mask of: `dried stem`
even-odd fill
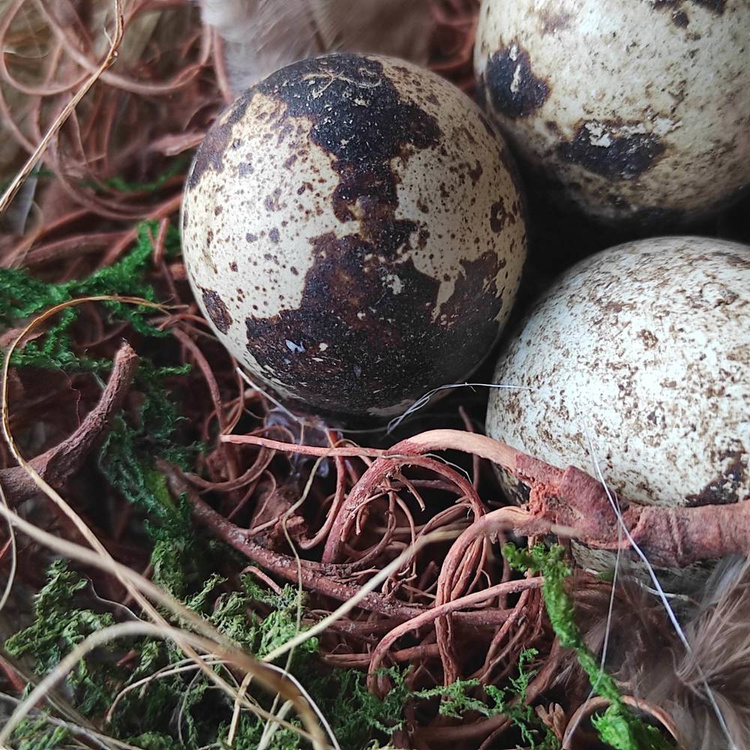
[[[127,342],[123,342],[114,359],[112,373],[98,403],[89,413],[75,432],[60,444],[31,460],[30,464],[49,485],[58,489],[77,473],[91,451],[106,435],[113,417],[120,408],[127,394],[138,366],[139,358]],[[27,471],[21,466],[0,470],[0,483],[12,505],[17,505],[40,492],[39,488]]]

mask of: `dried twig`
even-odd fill
[[[123,342],[113,361],[113,370],[98,403],[89,413],[79,427],[70,437],[51,449],[31,460],[31,465],[45,481],[55,488],[60,488],[77,473],[88,455],[109,429],[112,417],[120,408],[127,394],[138,366],[139,358],[127,342]],[[0,482],[11,504],[16,505],[39,493],[39,488],[22,466],[0,470]]]

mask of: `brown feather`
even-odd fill
[[[203,22],[215,28],[226,42],[226,57],[230,80],[235,93],[244,90],[277,69],[293,62],[333,50],[377,53],[399,57],[421,64],[426,62],[433,25],[430,0],[200,0]]]
[[[694,750],[725,750],[729,743],[706,693],[704,680],[708,685],[725,720],[731,737],[737,748],[750,748],[750,561],[746,560],[724,561],[708,581],[703,602],[698,612],[684,628],[691,652],[674,652],[674,663],[663,663],[661,675],[655,670],[649,670],[646,675],[651,678],[643,684],[644,697],[662,705],[670,711],[686,737],[692,738]]]
[[[707,684],[725,721],[736,748],[750,748],[750,560],[732,559],[721,562],[699,592],[692,603],[685,597],[672,601],[682,623],[689,649],[685,648],[668,619],[661,603],[638,579],[625,577],[618,584],[611,623],[607,670],[616,676],[625,692],[663,709],[672,717],[682,736],[690,742],[689,750],[727,750],[730,744],[706,690]],[[606,632],[610,590],[607,585],[589,580],[574,587],[577,617],[588,645],[596,653],[601,653]],[[580,672],[572,661],[560,678],[580,691]]]

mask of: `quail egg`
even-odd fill
[[[732,503],[750,498],[750,247],[709,238],[663,237],[616,246],[583,261],[564,274],[538,302],[498,360],[494,382],[518,388],[492,391],[487,418],[488,434],[562,469],[571,464],[597,477],[595,458],[608,485],[630,502],[674,507]]]
[[[514,165],[505,145],[480,110],[466,95],[444,80],[407,62],[372,55],[334,54],[298,62],[281,69],[244,93],[216,120],[199,149],[187,179],[182,212],[183,249],[188,275],[199,305],[221,341],[248,372],[288,402],[314,412],[351,417],[383,417],[400,413],[427,390],[465,379],[489,353],[510,313],[527,253],[523,203]]]
[[[484,104],[527,168],[532,182],[560,205],[574,206],[599,221],[648,227],[683,224],[709,214],[730,203],[750,180],[750,2],[729,0],[484,0],[480,13],[475,51],[475,67]]]

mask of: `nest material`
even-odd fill
[[[119,414],[137,424],[150,391],[137,374],[148,360],[167,366],[191,365],[190,373],[168,375],[169,390],[184,420],[173,433],[180,446],[198,442],[208,449],[191,453],[188,467],[162,456],[157,465],[176,504],[184,496],[198,525],[242,556],[216,565],[232,582],[246,565],[273,589],[284,581],[301,584],[308,595],[306,617],[309,625],[356,597],[358,603],[321,635],[322,659],[334,667],[367,670],[369,690],[382,697],[392,686],[382,666],[408,667],[407,686],[422,690],[471,678],[483,686],[504,685],[517,674],[521,655],[535,649],[534,672],[522,698],[540,707],[541,723],[561,740],[567,722],[586,701],[586,683],[557,642],[544,608],[542,575],[517,576],[498,551],[502,541],[571,535],[610,550],[621,544],[615,512],[601,486],[577,470],[558,470],[474,433],[484,414],[481,398],[462,393],[445,401],[440,410],[402,426],[396,447],[392,436],[370,436],[377,449],[354,447],[340,431],[294,419],[244,382],[196,312],[179,257],[170,251],[170,225],[178,210],[189,155],[231,93],[216,35],[199,23],[197,9],[180,1],[157,7],[149,1],[126,4],[119,64],[105,74],[52,141],[43,163],[18,196],[0,244],[1,263],[56,283],[84,277],[123,258],[136,241],[139,220],[151,249],[147,281],[170,310],[154,310],[149,324],[169,332],[166,339],[144,338],[125,317],[112,320],[101,305],[86,305],[69,331],[75,355],[113,363],[101,394],[95,376],[74,368],[69,375],[19,366],[8,373],[9,427],[41,478],[64,493],[77,514],[117,560],[149,573],[149,551],[143,535],[143,510],[133,506],[102,466],[102,446]],[[9,2],[3,15],[0,107],[12,138],[1,144],[8,175],[32,152],[53,120],[106,54],[107,42],[98,31],[112,23],[110,4],[66,3]],[[635,541],[656,561],[675,564],[746,549],[750,523],[745,508],[713,508],[669,511],[625,505],[623,518]],[[461,722],[444,718],[434,706],[411,712],[394,741],[403,746],[504,747],[519,740],[507,713],[486,717],[470,712]],[[440,2],[431,56],[433,68],[469,89],[475,2]],[[80,530],[68,515],[39,496],[38,485],[3,446],[0,482],[13,508],[60,537],[80,541]],[[599,649],[594,630],[611,589],[579,571],[572,592],[592,646]],[[43,547],[25,540],[19,545],[16,589],[40,590],[48,557]],[[491,460],[514,472],[532,491],[527,508],[507,507],[488,464]],[[133,605],[117,578],[90,570],[100,597]],[[431,538],[363,597],[360,589],[411,546]],[[671,633],[662,611],[649,599],[647,632]],[[653,690],[648,695],[680,713],[677,687],[668,692]],[[18,673],[4,662],[8,681],[19,689]],[[676,684],[694,685],[689,666]],[[23,595],[11,600],[15,612],[24,610]],[[16,329],[3,333],[4,347],[16,338]],[[667,646],[679,655],[681,647],[670,634]],[[3,548],[3,565],[10,566],[10,543]],[[35,327],[26,341],[41,336],[44,327]],[[573,687],[560,690],[560,672]],[[127,334],[140,356],[120,340]],[[586,599],[593,589],[607,596]]]

